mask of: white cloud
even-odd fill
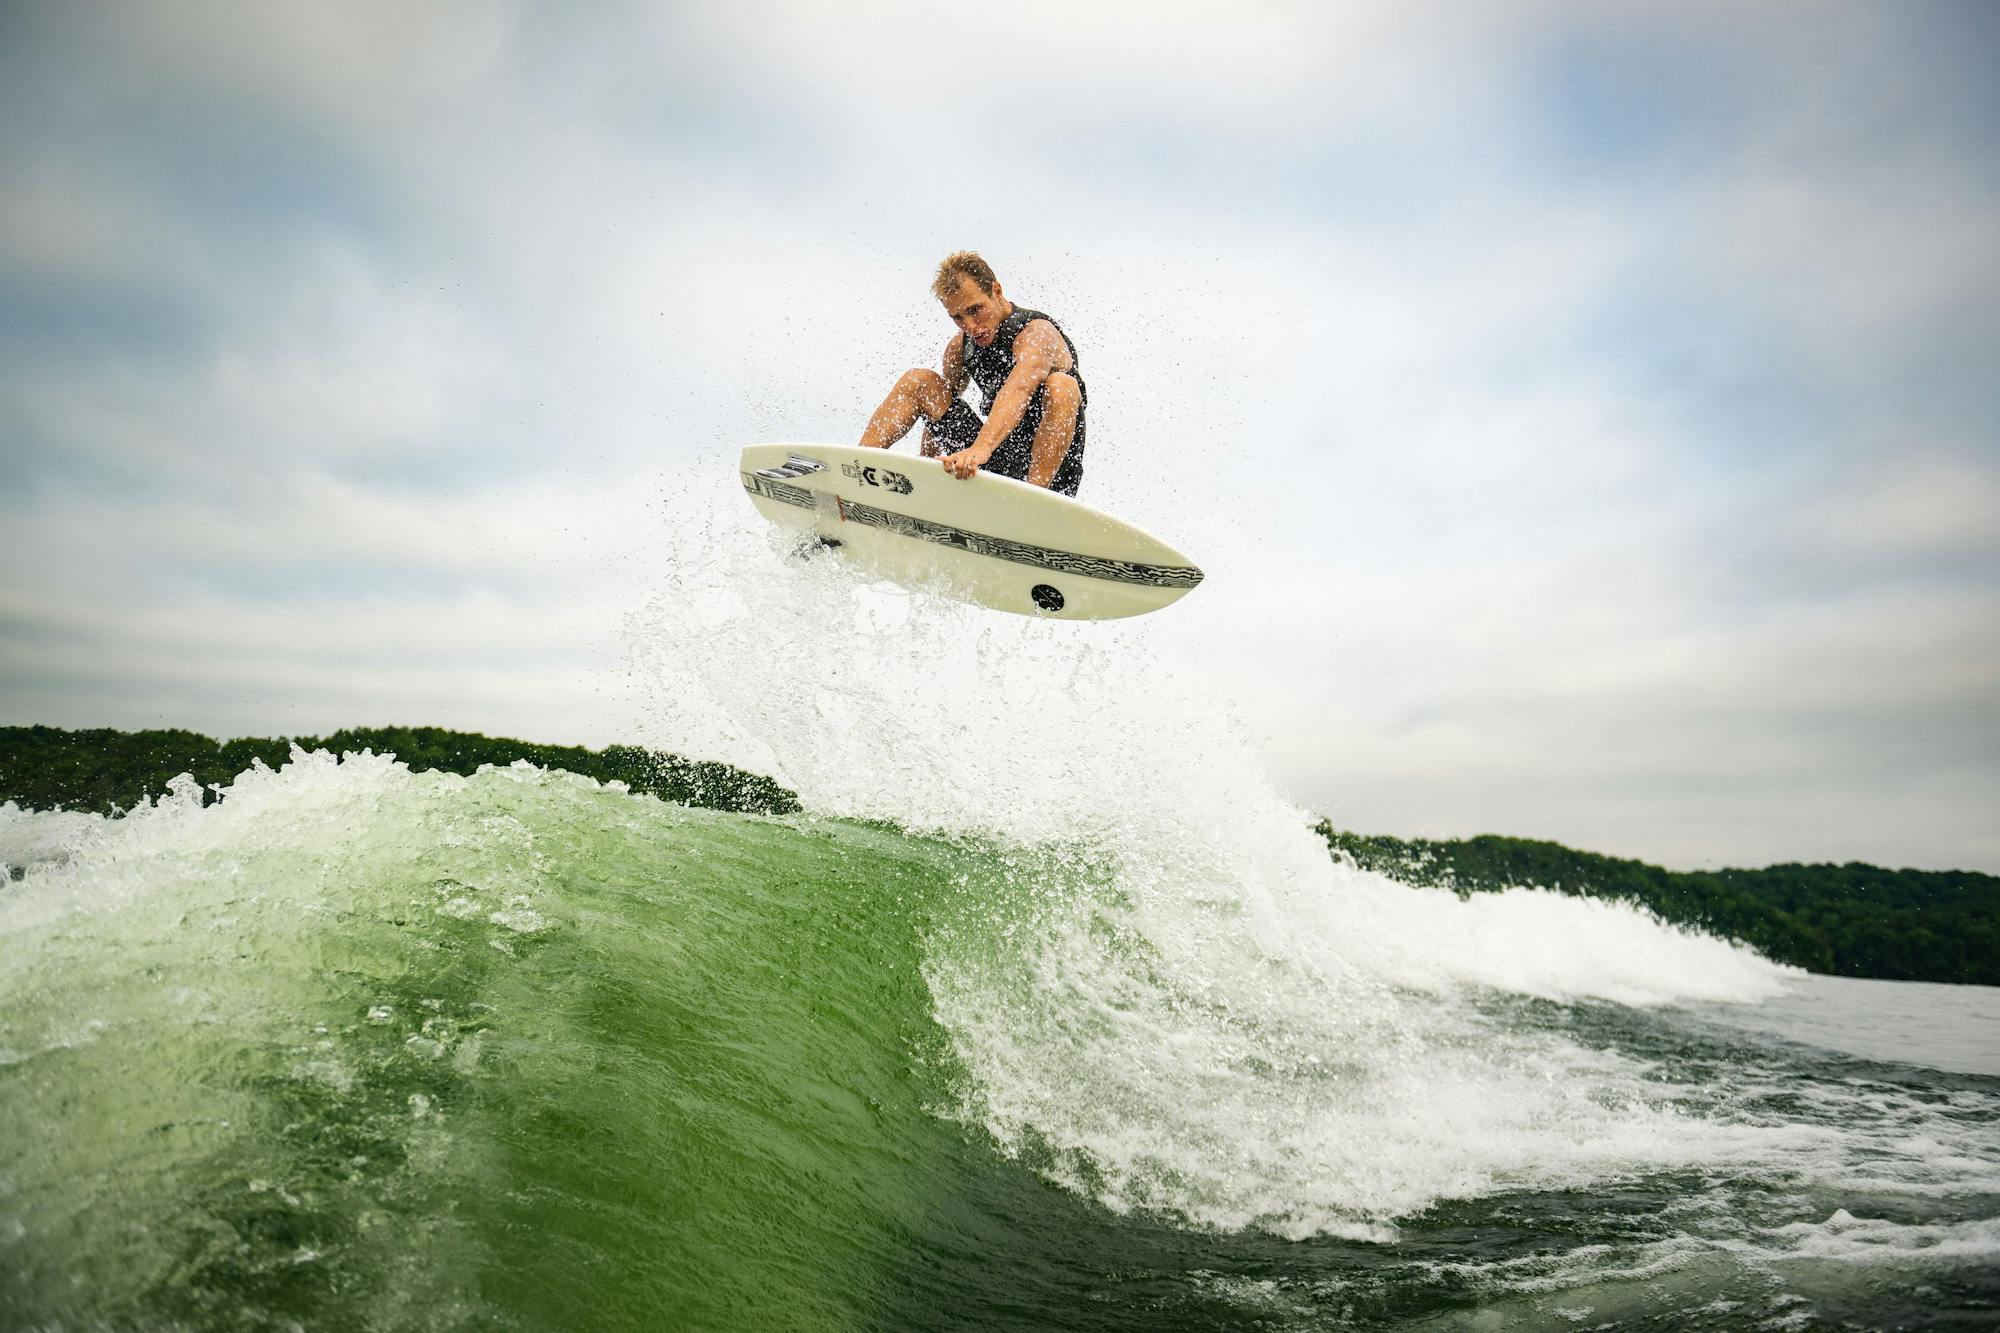
[[[1077,340],[1093,392],[1090,498],[1175,537],[1212,572],[1158,637],[1263,734],[1288,787],[1358,828],[1543,833],[1686,861],[1825,854],[2000,865],[1985,819],[2000,778],[1964,741],[1993,708],[1995,444],[1974,422],[1977,384],[1917,402],[1909,377],[1993,298],[1993,193],[1927,117],[1920,70],[1883,68],[1883,20],[1862,8],[1823,14],[1807,48],[1761,41],[1770,16],[1567,6],[1037,8],[964,27],[932,8],[800,5],[747,8],[126,8],[114,24],[43,15],[35,38],[101,120],[90,135],[58,123],[0,197],[0,262],[55,291],[111,291],[170,310],[166,333],[115,329],[0,375],[0,399],[35,487],[7,499],[6,709],[25,720],[161,722],[252,732],[404,719],[602,742],[636,719],[617,691],[620,616],[665,586],[662,497],[728,485],[729,454],[746,439],[850,435],[898,370],[934,358],[947,330],[922,291],[937,254],[970,242],[988,251],[1012,294],[1058,313]],[[1565,35],[1670,28],[1749,69],[1725,151],[1668,185],[1574,172],[1540,145],[1535,63]],[[144,171],[149,115],[181,114],[197,162],[215,125],[251,124],[361,202],[247,226],[230,193]],[[1697,373],[1629,374],[1671,338],[1648,321],[1663,302],[1744,334],[1727,394]],[[256,167],[255,153],[215,159],[225,185]],[[1775,413],[1794,441],[1780,458],[1764,428]]]
[[[1821,484],[1780,520],[1780,531],[1804,561],[1858,578],[1880,575],[1905,579],[1913,574],[1976,579],[2000,560],[2000,473],[1989,451],[1930,439],[1886,440],[1880,448],[1845,461],[1828,471]]]

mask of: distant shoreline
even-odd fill
[[[186,772],[205,788],[226,785],[258,760],[275,769],[287,762],[292,749],[393,754],[415,771],[439,770],[469,776],[484,765],[504,766],[523,759],[547,769],[561,769],[603,782],[622,781],[633,790],[679,804],[746,813],[787,814],[801,809],[796,794],[770,779],[715,761],[702,761],[622,744],[599,749],[549,745],[430,727],[349,728],[320,736],[241,738],[224,742],[180,729],[128,732],[111,729],[70,730],[43,726],[0,727],[0,804],[10,800],[29,810],[67,809],[109,815],[166,793],[171,779]]]
[[[1620,900],[1641,906],[1669,924],[1695,928],[1749,945],[1772,959],[1816,972],[1878,979],[2000,985],[2000,877],[1969,871],[1894,870],[1863,864],[1783,864],[1757,869],[1676,872],[1641,862],[1570,849],[1557,843],[1488,835],[1452,840],[1406,840],[1340,831],[1323,821],[1315,827],[1335,854],[1406,883],[1449,889],[1461,895],[1535,886],[1577,896]]]
[[[1638,904],[1669,924],[1702,930],[1751,946],[1770,958],[1816,972],[1881,979],[2000,985],[2000,877],[1969,871],[1890,870],[1860,863],[1681,872],[1542,842],[1489,835],[1453,840],[1407,840],[1342,831],[1323,820],[1316,827],[1333,855],[1413,885],[1444,888],[1462,895],[1526,886]],[[801,810],[796,793],[763,776],[727,765],[617,744],[596,751],[427,727],[352,728],[317,737],[240,738],[226,743],[186,730],[125,730],[0,726],[0,799],[30,810],[62,809],[110,814],[166,793],[169,781],[186,772],[206,788],[225,785],[258,760],[276,769],[293,749],[393,754],[412,769],[471,774],[484,764],[504,766],[520,760],[626,786],[674,803],[744,813],[787,814]]]

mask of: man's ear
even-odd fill
[[[996,279],[993,285],[991,295],[995,301],[1004,303],[1005,299],[1000,282]]]

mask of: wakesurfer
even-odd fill
[[[941,263],[931,289],[959,331],[945,344],[941,372],[923,368],[906,371],[873,415],[859,442],[863,447],[886,448],[903,438],[919,418],[925,422],[921,454],[940,457],[948,473],[965,480],[981,469],[1075,496],[1082,478],[1087,394],[1070,339],[1049,316],[1009,302],[989,265],[974,252],[956,252]],[[977,383],[983,397],[984,421],[960,396],[969,383]]]

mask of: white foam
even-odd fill
[[[302,824],[319,823],[380,793],[385,782],[408,771],[390,757],[358,754],[345,763],[325,752],[307,754],[295,748],[284,770],[275,772],[260,762],[236,778],[222,803],[204,808],[202,787],[186,774],[173,779],[167,793],[114,818],[52,814],[19,815],[11,826],[55,849],[38,862],[29,861],[23,891],[0,899],[0,933],[33,926],[75,910],[112,911],[146,894],[155,882],[150,865],[160,858],[224,857],[251,850],[292,845]]]
[[[1857,1216],[1838,1208],[1823,1221],[1791,1223],[1759,1230],[1753,1238],[1730,1247],[1742,1256],[1767,1263],[1811,1259],[1835,1260],[1845,1263],[1908,1263],[1912,1261],[1990,1261],[2000,1257],[2000,1219],[1989,1218],[1937,1223],[1909,1223]]]
[[[830,559],[785,563],[739,497],[683,521],[669,588],[635,624],[635,676],[651,685],[663,746],[726,754],[795,786],[808,808],[1029,848],[1011,882],[973,885],[963,916],[938,923],[926,967],[937,1011],[969,1076],[959,1112],[1107,1206],[1167,1209],[1205,1225],[1374,1236],[1434,1200],[1510,1187],[1560,1187],[1627,1171],[1710,1161],[1726,1148],[1635,1063],[1485,1016],[1476,997],[1492,991],[1559,1000],[1749,1000],[1779,992],[1784,971],[1744,949],[1667,927],[1629,906],[1525,890],[1461,900],[1336,863],[1301,811],[1277,796],[1225,706],[1177,675],[1174,614],[1111,624],[1047,623],[980,612],[922,594],[857,583]],[[1005,947],[992,947],[1000,917],[1010,924]]]
[[[1096,624],[1044,622],[972,609],[918,592],[856,582],[833,558],[790,562],[738,496],[681,520],[670,585],[634,623],[634,662],[660,744],[697,753],[719,753],[774,773],[818,813],[892,819],[914,829],[992,837],[1014,844],[1080,847],[1117,859],[1121,890],[1169,926],[1195,908],[1238,916],[1274,955],[1416,988],[1479,984],[1550,997],[1596,996],[1641,1004],[1683,998],[1747,999],[1779,993],[1782,970],[1739,948],[1666,927],[1628,906],[1527,890],[1462,900],[1335,864],[1303,813],[1273,791],[1256,753],[1219,702],[1175,673],[1171,612],[1145,620]],[[678,496],[684,506],[719,498]]]
[[[69,811],[24,811],[15,801],[0,803],[0,865],[18,870],[62,862],[104,822],[99,815]]]
[[[1546,1293],[1588,1289],[1602,1293],[1608,1283],[1649,1283],[1662,1296],[1670,1290],[1660,1279],[1677,1272],[1685,1275],[1680,1284],[1709,1289],[1732,1273],[1753,1272],[1767,1276],[1744,1291],[1772,1310],[1805,1305],[1800,1323],[1815,1322],[1807,1296],[1771,1293],[1771,1279],[1795,1280],[1813,1268],[1827,1270],[1829,1277],[1810,1282],[1813,1289],[1849,1287],[1870,1280],[1856,1266],[1892,1266],[1900,1269],[1985,1263],[2000,1256],[2000,1221],[1985,1219],[1914,1223],[1854,1215],[1838,1207],[1821,1219],[1739,1229],[1741,1234],[1705,1237],[1684,1234],[1631,1245],[1595,1244],[1495,1261],[1481,1260],[1426,1265],[1437,1273],[1469,1281],[1489,1293]],[[1689,1313],[1728,1313],[1735,1303],[1723,1301]]]
[[[447,803],[472,780],[439,771],[413,775],[395,756],[363,752],[341,755],[293,748],[285,765],[276,771],[257,761],[223,789],[221,801],[204,805],[202,788],[186,775],[173,779],[168,793],[114,818],[16,812],[0,825],[0,847],[38,847],[16,892],[0,894],[0,934],[32,928],[71,912],[111,913],[148,898],[161,882],[194,873],[228,882],[243,858],[262,852],[292,853],[308,847],[405,846],[404,820],[436,825],[425,833],[448,845],[478,844],[524,855],[534,838],[518,820],[491,813],[470,826],[430,818],[430,807]],[[534,934],[550,924],[536,908],[531,882],[508,891],[441,893],[437,911],[450,915],[462,907],[512,934]],[[552,791],[567,786],[596,789],[591,779],[544,772],[522,761],[508,768],[481,770],[483,782],[538,782]],[[319,885],[306,881],[259,886],[258,892],[296,897],[302,910],[318,910]]]

